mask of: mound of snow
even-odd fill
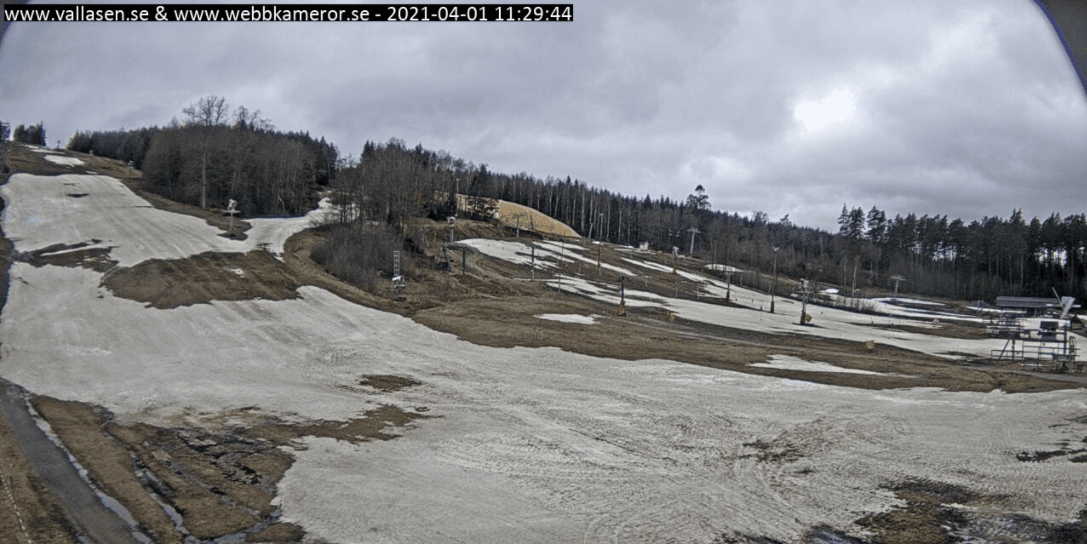
[[[580,324],[591,325],[596,323],[595,318],[591,316],[585,316],[574,314],[541,314],[533,316],[536,318],[560,322]]]
[[[84,164],[82,160],[72,157],[67,157],[49,154],[44,156],[45,159],[56,164],[71,166],[77,165]]]
[[[804,360],[793,356],[785,355],[772,355],[769,362],[759,363],[754,363],[748,366],[810,372],[828,372],[873,375],[889,375],[882,373],[855,369],[845,368],[821,362],[813,362]]]

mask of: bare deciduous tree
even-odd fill
[[[201,191],[200,207],[205,209],[207,197],[207,171],[208,137],[211,128],[225,124],[228,111],[228,106],[223,97],[211,95],[199,100],[182,111],[188,118],[190,124],[200,128],[202,132],[202,150],[201,181],[202,187]]]

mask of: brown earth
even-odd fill
[[[300,285],[283,263],[265,251],[254,250],[244,254],[208,252],[181,259],[149,259],[130,267],[113,269],[104,275],[101,283],[116,296],[145,303],[154,308],[167,309],[215,301],[263,299],[268,300],[284,300],[298,297],[297,289]]]
[[[403,426],[422,416],[383,406],[353,420],[290,423],[252,411],[240,410],[220,417],[235,424],[216,431],[180,427],[168,428],[116,420],[110,412],[90,405],[38,396],[30,402],[54,430],[58,438],[87,471],[92,482],[123,504],[137,522],[138,528],[159,543],[182,542],[189,536],[206,541],[231,535],[244,536],[248,541],[299,542],[305,532],[299,527],[279,521],[279,509],[271,504],[278,482],[294,460],[284,448],[305,448],[300,439],[308,436],[332,438],[353,443],[369,440],[390,440],[398,435],[386,433],[389,425]],[[387,380],[407,379],[386,376]]]
[[[15,255],[13,260],[25,262],[39,268],[47,265],[73,267],[77,266],[101,272],[107,272],[116,265],[116,261],[109,258],[110,248],[89,248],[85,246],[100,243],[99,239],[76,244],[55,244],[42,249],[31,252],[27,255]]]

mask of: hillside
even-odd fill
[[[992,363],[986,356],[1004,341],[985,336],[983,323],[946,300],[941,318],[881,300],[895,315],[863,314],[810,305],[811,325],[799,326],[801,302],[786,296],[791,281],[771,296],[764,274],[747,271],[728,280],[710,274],[704,261],[582,239],[555,239],[490,223],[457,219],[450,244],[448,223],[416,218],[405,223],[413,249],[405,290],[395,291],[385,269],[375,293],[341,283],[308,258],[330,200],[304,218],[245,220],[233,234],[220,214],[141,195],[139,173],[101,158],[15,146],[4,160],[13,173],[0,188],[9,290],[0,319],[0,372],[8,405],[0,436],[32,431],[12,421],[28,402],[99,490],[124,507],[127,531],[154,542],[439,542],[954,542],[969,538],[1006,542],[1056,541],[1084,530],[1084,376],[1025,371],[1018,363]],[[61,489],[46,486],[24,439],[0,441],[10,509],[0,510],[0,536],[40,542],[74,542],[72,535],[91,535]]]
[[[508,228],[519,229],[536,233],[545,236],[567,238],[580,238],[581,236],[568,225],[532,208],[518,204],[498,199],[487,199],[489,203],[494,209],[494,218],[502,225]],[[457,194],[458,209],[470,209],[474,206],[467,195]]]

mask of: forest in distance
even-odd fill
[[[319,192],[330,191],[340,211],[325,228],[332,233],[324,254],[353,251],[363,241],[412,248],[405,219],[421,216],[443,221],[454,212],[453,199],[434,196],[462,194],[485,199],[500,199],[531,207],[564,222],[585,237],[623,245],[649,244],[655,250],[689,252],[694,228],[694,255],[707,261],[843,286],[865,290],[893,288],[892,276],[904,276],[898,292],[959,299],[992,301],[1000,295],[1051,297],[1054,292],[1087,300],[1087,217],[1084,213],[1027,219],[1020,210],[968,222],[943,216],[909,214],[890,217],[875,206],[868,210],[843,204],[837,233],[791,223],[788,216],[773,221],[762,211],[749,216],[712,209],[709,194],[699,185],[683,200],[625,195],[594,187],[579,179],[492,172],[488,167],[393,138],[383,143],[366,142],[358,157],[342,157],[334,144],[306,133],[277,131],[270,121],[243,106],[231,111],[222,97],[208,96],[184,109],[185,122],[174,120],[165,127],[75,133],[67,144],[67,149],[122,160],[141,170],[147,190],[192,205],[222,207],[232,198],[245,216],[304,214],[316,204]]]

